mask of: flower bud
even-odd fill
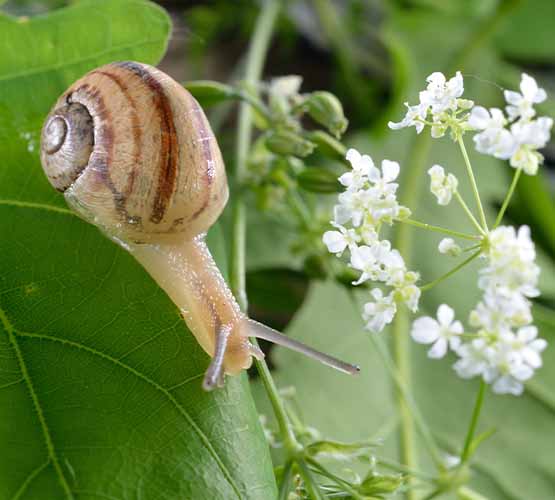
[[[313,92],[307,99],[306,104],[308,108],[308,113],[315,121],[324,126],[336,137],[340,137],[347,128],[348,122],[344,115],[342,104],[333,94],[323,91]]]
[[[462,250],[460,246],[456,244],[456,242],[451,238],[443,238],[438,245],[438,249],[441,254],[445,254],[453,257],[457,257],[461,252]]]
[[[309,192],[322,193],[335,193],[343,191],[343,187],[339,182],[336,175],[329,170],[324,168],[308,167],[296,177],[301,188]]]
[[[364,495],[374,497],[395,492],[403,483],[403,477],[397,474],[393,475],[383,475],[371,472],[364,480],[358,489]]]
[[[342,162],[345,158],[347,150],[343,144],[327,133],[321,130],[317,130],[309,133],[308,138],[317,145],[318,151],[325,156]]]
[[[313,152],[315,144],[303,138],[299,134],[289,131],[278,131],[270,134],[266,139],[266,145],[271,152],[281,155],[291,155],[299,157],[303,157],[307,156]]]

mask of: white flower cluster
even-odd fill
[[[519,92],[505,90],[504,95],[507,102],[506,110],[507,116],[498,108],[487,109],[481,106],[475,106],[473,101],[461,98],[464,90],[463,78],[460,72],[447,81],[442,73],[436,72],[427,77],[427,89],[419,93],[420,101],[418,105],[412,106],[406,103],[407,113],[401,122],[388,124],[391,129],[397,129],[414,126],[418,134],[429,124],[433,138],[442,137],[451,126],[454,135],[461,134],[468,129],[481,131],[473,137],[477,151],[510,161],[510,165],[516,168],[522,168],[524,172],[530,175],[536,174],[538,167],[543,161],[543,157],[537,150],[545,147],[550,138],[550,132],[554,121],[548,117],[533,118],[537,115],[533,105],[543,102],[547,97],[544,89],[539,88],[535,79],[523,73]]]
[[[449,347],[459,358],[453,368],[463,378],[482,376],[483,380],[492,385],[493,392],[502,394],[507,393],[518,395],[523,392],[523,382],[529,379],[542,364],[541,353],[547,345],[546,341],[537,337],[537,328],[531,324],[532,320],[530,298],[538,295],[537,282],[540,268],[535,264],[535,251],[528,226],[523,226],[517,231],[512,227],[500,226],[489,233],[485,252],[486,266],[481,270],[478,285],[483,292],[483,298],[470,314],[469,323],[477,332],[463,334],[462,324],[454,319],[453,309],[444,304],[439,307],[436,319],[425,317],[417,319],[413,324],[411,335],[418,343],[433,344],[428,354],[432,358],[439,358],[445,355]],[[469,340],[463,343],[463,337]]]
[[[391,224],[396,220],[401,220],[410,216],[410,211],[398,203],[396,196],[398,185],[395,181],[399,173],[400,168],[398,163],[387,160],[382,161],[380,170],[368,155],[362,155],[354,149],[349,149],[346,157],[353,169],[342,175],[338,180],[347,189],[337,197],[339,202],[334,208],[334,219],[331,223],[336,230],[324,232],[323,240],[329,251],[340,257],[347,249],[351,267],[360,272],[360,277],[352,284],[359,285],[367,281],[380,282],[391,289],[386,296],[380,288],[373,288],[370,293],[373,300],[365,304],[363,315],[368,329],[373,332],[379,332],[394,319],[398,303],[405,303],[413,313],[417,310],[421,290],[415,284],[419,277],[417,273],[407,270],[404,260],[398,251],[392,248],[389,240],[380,240],[380,229],[384,223]]]
[[[510,165],[516,168],[522,168],[524,172],[530,175],[535,175],[539,166],[543,161],[543,157],[537,150],[545,147],[550,138],[550,131],[553,125],[553,119],[546,117],[533,118],[537,115],[533,105],[542,102],[547,98],[544,89],[538,87],[535,79],[523,73],[520,85],[521,93],[505,90],[504,95],[508,104],[506,108],[507,118],[499,108],[492,108],[488,111],[485,107],[477,106],[473,108],[468,120],[468,124],[471,128],[482,131],[474,136],[474,140],[477,151],[505,160],[510,160]]]
[[[449,127],[461,121],[456,115],[473,107],[474,102],[461,98],[464,88],[463,78],[460,72],[447,81],[445,77],[441,72],[435,72],[427,77],[427,89],[420,92],[419,97],[420,101],[418,105],[411,106],[406,102],[407,112],[401,123],[389,122],[388,126],[395,130],[407,127],[414,126],[418,134],[424,129],[425,125],[430,125],[432,137],[437,138],[442,137]]]

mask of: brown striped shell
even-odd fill
[[[183,235],[192,236],[206,232],[219,216],[228,198],[228,190],[225,169],[218,145],[203,110],[189,92],[167,75],[153,67],[135,62],[117,62],[93,70],[72,85],[59,99],[46,119],[41,138],[41,161],[50,183],[65,194],[67,201],[81,216],[97,225],[110,235],[126,241],[139,242],[153,242]]]

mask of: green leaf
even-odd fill
[[[157,498],[275,498],[276,489],[269,455],[245,376],[228,379],[225,389],[206,394],[199,385],[209,360],[191,335],[174,305],[130,255],[66,209],[64,199],[50,187],[41,169],[38,154],[40,125],[51,105],[70,83],[95,66],[115,60],[133,59],[155,64],[164,52],[171,26],[167,14],[152,3],[135,0],[101,1],[87,1],[23,23],[0,15],[0,280],[0,498]],[[220,265],[225,264],[222,238],[217,230],[210,235],[209,243]]]

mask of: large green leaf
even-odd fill
[[[245,376],[229,379],[224,390],[206,393],[199,387],[208,359],[186,328],[176,308],[131,256],[65,209],[63,197],[53,191],[42,174],[37,151],[41,122],[58,95],[74,80],[95,66],[114,60],[133,59],[155,64],[164,52],[170,28],[169,16],[153,4],[137,0],[105,1],[94,0],[24,22],[0,16],[0,482],[0,498],[80,498],[155,499],[274,498],[275,488],[270,459]],[[224,264],[222,239],[217,231],[209,239],[219,264]]]

